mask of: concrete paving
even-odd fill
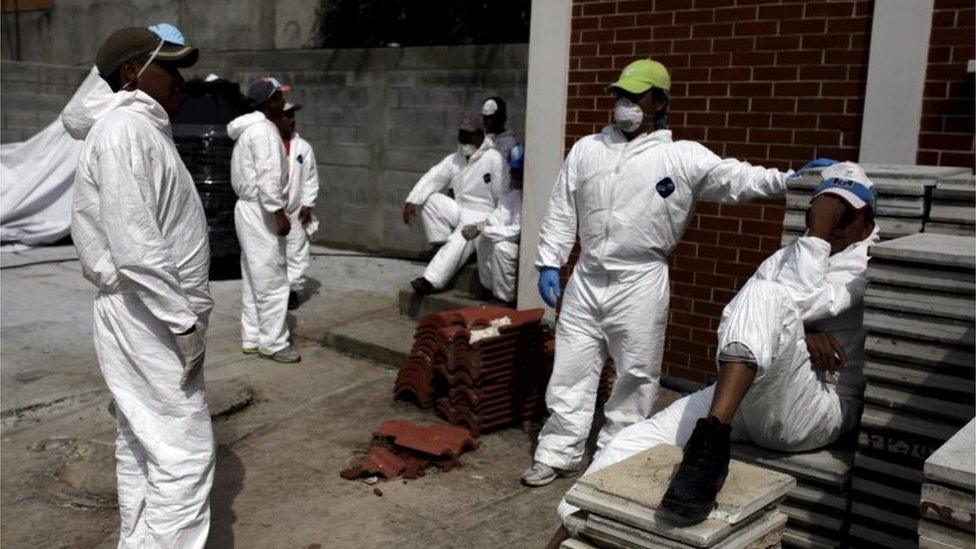
[[[968,238],[941,235],[921,234],[916,234],[891,242],[887,242],[871,246],[869,256],[895,261],[911,263],[918,263],[941,267],[972,269],[976,268],[976,260],[974,254],[974,242]]]
[[[976,457],[973,453],[974,440],[976,440],[976,419],[973,419],[941,447],[925,462],[924,471],[925,477],[930,481],[962,488],[971,491],[976,490]]]
[[[310,274],[318,286],[311,298],[290,316],[296,347],[304,355],[301,364],[282,365],[239,353],[239,280],[213,283],[216,305],[208,335],[207,382],[213,393],[237,394],[245,387],[251,391],[250,405],[214,420],[218,446],[217,478],[212,497],[211,547],[454,547],[543,546],[556,527],[555,505],[573,480],[561,479],[546,487],[532,490],[519,486],[518,476],[531,459],[532,437],[517,428],[482,436],[480,448],[462,457],[463,467],[408,482],[394,481],[373,485],[340,479],[338,472],[367,450],[372,430],[385,418],[435,422],[435,416],[391,399],[395,371],[378,363],[352,357],[319,345],[325,333],[347,324],[385,318],[397,314],[396,289],[421,273],[421,265],[402,261],[360,257],[317,248]],[[91,340],[91,302],[95,290],[82,278],[78,263],[45,249],[57,261],[33,265],[30,258],[16,257],[19,266],[0,270],[3,342],[0,371],[2,414],[0,521],[4,547],[114,548],[118,527],[112,458],[115,430],[110,398],[97,367]]]

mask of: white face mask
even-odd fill
[[[616,102],[613,113],[615,123],[620,130],[626,133],[632,132],[638,129],[641,125],[644,118],[644,114],[640,106],[625,97],[621,97]]]
[[[469,158],[477,151],[477,147],[472,144],[459,144],[458,148],[458,152],[464,156],[465,158]]]
[[[132,80],[129,81],[120,89],[125,90],[131,85],[136,83],[139,77],[154,60],[166,41],[161,39],[159,44],[156,48],[151,54],[146,62],[140,69]]]

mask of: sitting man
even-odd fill
[[[404,223],[409,224],[419,211],[428,240],[432,245],[432,258],[423,276],[412,281],[411,285],[417,294],[426,295],[443,289],[474,252],[476,243],[462,236],[462,228],[466,225],[482,222],[495,210],[499,199],[509,191],[509,178],[505,160],[497,149],[486,143],[481,121],[472,117],[464,117],[459,125],[458,136],[459,148],[429,170],[416,184],[407,198],[403,212]],[[452,198],[441,192],[449,187],[453,194]]]
[[[500,199],[497,207],[484,222],[466,225],[461,232],[467,240],[478,239],[476,244],[479,278],[481,285],[496,298],[504,302],[513,302],[515,297],[522,204],[522,188],[524,157],[524,148],[520,145],[516,145],[510,150],[508,162],[511,190]]]
[[[865,337],[862,300],[867,282],[868,247],[877,240],[878,231],[874,224],[875,200],[871,182],[859,165],[847,161],[825,168],[808,212],[806,234],[768,258],[724,310],[718,332],[718,383],[681,399],[657,414],[618,433],[596,458],[587,472],[599,470],[660,443],[684,446],[684,456],[661,503],[664,508],[695,523],[706,518],[727,475],[730,458],[730,440],[750,441],[767,449],[789,452],[807,451],[828,445],[857,424],[861,404],[863,348]],[[577,510],[563,500],[558,513],[564,518]]]

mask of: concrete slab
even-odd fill
[[[912,533],[917,528],[918,516],[907,516],[889,510],[884,501],[873,501],[869,504],[858,500],[853,500],[851,506],[850,514],[854,517],[862,517],[874,522],[879,523],[897,530],[906,530]]]
[[[923,518],[918,525],[918,533],[920,537],[924,537],[947,546],[962,549],[972,549],[976,543],[973,533],[963,531]]]
[[[584,535],[612,547],[643,549],[684,549],[689,546],[595,514],[589,514]],[[731,535],[714,545],[709,549],[766,549],[778,546],[788,517],[774,508],[754,519],[745,523]]]
[[[920,165],[873,164],[860,164],[870,178],[898,178],[905,179],[928,178],[940,179],[963,174],[972,174],[972,169],[965,167],[931,166]]]
[[[970,395],[975,394],[971,376],[953,375],[945,375],[936,370],[923,367],[916,364],[911,364],[886,360],[868,356],[862,370],[868,382],[892,385],[901,385],[908,388],[921,387]]]
[[[971,321],[976,320],[976,300],[973,295],[955,294],[946,294],[932,291],[874,284],[869,284],[865,296],[865,304],[869,307],[922,315],[927,315]]]
[[[412,346],[415,325],[415,321],[395,316],[381,318],[368,320],[333,327],[326,331],[322,343],[342,352],[383,363],[397,368],[405,362]]]
[[[935,222],[931,221],[927,221],[924,226],[924,232],[928,234],[936,234],[966,237],[972,239],[976,234],[976,227],[965,225]]]
[[[944,268],[932,268],[920,265],[891,262],[878,258],[873,258],[869,263],[867,274],[869,282],[914,289],[956,294],[966,294],[970,296],[976,293],[976,277],[973,272],[962,270],[952,270]]]
[[[846,496],[828,492],[820,488],[804,484],[798,482],[797,486],[791,490],[784,501],[787,504],[806,509],[836,516],[842,516],[846,511],[847,501]]]
[[[883,547],[887,549],[917,549],[916,541],[912,538],[908,538],[864,524],[855,523],[850,526],[849,535],[852,539],[851,547],[857,547],[862,544],[868,547]]]
[[[876,218],[876,223],[879,228],[879,233],[882,239],[895,239],[916,234],[921,232],[923,228],[923,222],[921,217],[913,218],[887,217],[880,216]],[[784,216],[784,230],[793,233],[801,233],[805,231],[805,217],[804,213],[794,210],[787,210]]]
[[[935,188],[932,193],[933,200],[943,200],[970,203],[976,202],[976,183],[972,174],[966,174],[952,177],[950,177],[938,180]]]
[[[969,269],[976,269],[976,243],[971,239],[953,236],[928,234],[917,234],[893,241],[876,244],[869,249],[869,255],[873,258],[881,258],[899,262],[914,263]]]
[[[880,430],[886,430],[938,440],[947,440],[958,430],[958,425],[949,423],[942,419],[926,417],[906,412],[897,411],[866,402],[861,420],[862,426]]]
[[[973,452],[976,436],[976,419],[970,421],[960,430],[956,433],[925,462],[924,471],[927,480],[972,491],[976,488],[976,457]]]
[[[935,188],[938,176],[918,177],[893,177],[889,174],[881,176],[873,176],[869,175],[879,196],[887,196],[924,197],[927,189]],[[788,190],[798,192],[812,192],[821,182],[820,174],[812,171],[796,179],[788,181]]]
[[[972,533],[976,524],[976,504],[974,504],[974,495],[972,491],[964,491],[926,482],[922,487],[919,506],[921,517],[954,527],[958,529],[967,531]]]
[[[961,547],[957,545],[947,544],[927,537],[923,535],[919,535],[918,544],[919,549],[972,549],[973,543],[964,547]]]
[[[782,498],[795,484],[795,480],[785,474],[774,472],[733,460],[728,477],[718,496],[715,509],[707,520],[696,525],[684,527],[677,526],[659,510],[660,502],[675,468],[682,458],[682,450],[670,445],[659,445],[602,470],[582,477],[566,495],[567,501],[581,508],[662,536],[702,547],[707,547],[724,538],[732,531],[734,524],[744,521],[758,511]]]
[[[976,364],[976,356],[972,351],[962,348],[917,340],[904,339],[877,333],[868,333],[865,344],[865,349],[869,357],[874,357],[892,360],[902,363],[917,364],[932,367],[937,370],[947,366],[960,368],[973,369]]]
[[[976,210],[971,203],[965,203],[947,202],[939,200],[933,200],[929,216],[932,221],[947,223],[959,224],[971,226],[976,225]]]
[[[398,295],[400,315],[414,319],[420,319],[427,315],[448,310],[489,305],[496,306],[501,304],[496,301],[488,301],[471,298],[467,293],[455,290],[424,296],[419,296],[408,286],[400,290]]]
[[[783,502],[779,507],[781,512],[785,514],[789,517],[791,523],[796,523],[808,527],[815,527],[835,531],[841,531],[843,524],[843,519],[796,506],[788,502]]]
[[[809,452],[789,453],[772,451],[749,443],[733,443],[732,448],[732,455],[734,459],[768,468],[802,479],[838,488],[842,487],[849,481],[855,453],[852,448],[833,447]]]
[[[560,549],[597,549],[595,546],[591,545],[585,541],[577,538],[571,538],[563,541],[560,545]]]
[[[923,437],[862,425],[858,433],[858,443],[859,449],[870,451],[887,463],[899,463],[914,467],[919,471],[921,471],[924,460],[933,453],[943,443],[931,437]]]
[[[913,196],[882,195],[877,198],[877,215],[885,217],[892,217],[923,218],[925,211],[925,199],[923,195]],[[798,189],[787,192],[786,205],[788,209],[801,211],[805,212],[809,207],[812,195],[810,191],[802,191]]]
[[[839,541],[830,538],[789,526],[782,536],[783,547],[795,549],[835,549],[840,546]]]
[[[864,325],[870,333],[903,337],[918,341],[952,345],[966,349],[972,349],[975,344],[973,323],[969,322],[928,316],[914,315],[885,310],[868,308],[864,314]]]
[[[866,454],[865,452],[856,452],[855,464],[857,468],[863,470],[881,474],[906,484],[921,484],[923,480],[923,475],[920,468],[908,466],[895,460],[886,460]]]
[[[973,418],[974,410],[972,402],[966,402],[966,397],[960,397],[958,401],[953,401],[941,395],[933,396],[925,396],[925,387],[907,388],[909,387],[870,382],[865,385],[864,401],[895,410],[921,414],[927,416],[942,417],[963,422]]]

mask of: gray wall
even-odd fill
[[[198,47],[218,50],[299,48],[311,45],[318,0],[56,0],[51,10],[20,12],[20,61],[76,65],[90,65],[100,42],[116,29],[128,26],[145,26],[166,21],[180,28],[191,44]],[[16,55],[16,29],[14,15],[7,11],[3,16],[1,57],[5,59],[14,59]]]
[[[215,72],[245,85],[257,75],[272,74],[295,88],[286,98],[305,104],[298,114],[298,132],[311,142],[316,154],[322,185],[316,211],[321,221],[320,242],[381,252],[411,253],[427,247],[420,227],[406,227],[401,220],[403,202],[415,182],[427,169],[456,148],[456,122],[464,112],[475,114],[483,98],[498,94],[509,103],[509,126],[523,140],[528,45],[517,45],[467,46],[412,48],[222,52],[202,51],[199,64],[187,72],[189,77]],[[3,142],[22,139],[53,121],[87,70],[5,62],[0,67]]]

